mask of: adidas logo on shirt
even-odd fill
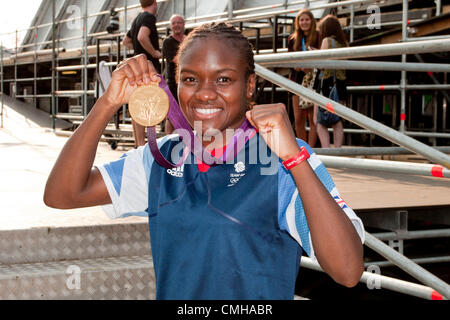
[[[176,177],[180,178],[183,177],[184,167],[184,165],[182,165],[182,166],[171,169],[167,169],[167,173],[168,173],[173,176]]]

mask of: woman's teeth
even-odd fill
[[[217,112],[221,110],[222,109],[217,108],[211,109],[202,109],[199,108],[195,109],[195,111],[201,114],[206,114],[204,115],[216,113]]]

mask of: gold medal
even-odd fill
[[[152,82],[151,84],[142,86],[134,90],[130,97],[129,104],[129,109],[131,117],[138,123],[143,126],[154,126],[162,122],[167,116],[169,109],[169,99],[164,90],[159,87],[159,82]]]

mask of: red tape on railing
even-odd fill
[[[432,167],[431,171],[431,175],[435,177],[444,177],[443,172],[443,168],[444,170],[443,166],[437,165],[436,165]]]

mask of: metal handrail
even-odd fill
[[[255,57],[255,62],[263,65],[267,63],[272,63],[276,62],[280,63],[306,61],[307,60],[332,59],[366,58],[370,57],[389,56],[394,56],[404,54],[411,54],[437,52],[443,52],[450,51],[450,39],[439,40],[430,40],[388,44],[375,45],[355,47],[347,47],[323,50],[300,51],[294,52],[272,54],[260,55]]]
[[[395,232],[386,232],[371,234],[380,240],[388,241],[386,240],[403,240],[416,239],[433,238],[446,237],[450,237],[450,229],[435,229],[433,230],[419,230],[403,232],[399,233]]]
[[[366,232],[365,245],[378,253],[390,261],[415,278],[439,292],[440,294],[450,300],[450,287],[448,284],[429,272],[406,257],[393,249],[372,235]]]
[[[283,87],[292,93],[299,95],[309,100],[318,105],[322,108],[327,109],[348,120],[386,139],[412,151],[425,157],[425,158],[442,165],[447,168],[450,168],[450,156],[436,150],[431,147],[412,138],[361,114],[341,104],[323,96],[261,66],[256,63],[255,68],[256,73],[263,78],[279,86]]]
[[[450,262],[450,256],[439,256],[437,257],[431,257],[415,258],[409,259],[412,261],[417,264],[426,264],[439,263],[443,263]],[[395,266],[395,264],[389,261],[372,261],[365,264],[366,265],[376,266],[383,267]]]
[[[4,90],[3,86],[4,82],[3,57],[3,45],[0,41],[0,93],[1,95],[0,100],[1,98],[0,105],[0,128],[3,128],[4,108]]]
[[[347,147],[343,148],[313,148],[316,154],[320,155],[347,156],[374,155],[409,155],[414,153],[404,148],[400,147]],[[444,153],[450,153],[450,146],[442,146],[438,147],[432,147]]]
[[[347,90],[352,92],[363,91],[376,91],[381,90],[379,91],[392,90],[403,90],[401,89],[410,90],[450,90],[450,84],[424,84],[413,85],[409,84],[402,87],[401,84],[396,84],[394,85],[378,85],[356,86],[347,86]]]
[[[338,156],[319,155],[320,159],[326,167],[335,168],[347,168],[369,170],[374,170],[387,172],[420,175],[437,177],[442,178],[450,178],[450,170],[438,165],[397,161],[366,159],[354,158]]]
[[[313,68],[328,69],[361,70],[384,71],[402,71],[402,70],[414,72],[450,72],[450,64],[434,63],[405,63],[393,62],[371,61],[345,60],[313,60],[311,61],[302,61],[282,63],[275,62],[269,63],[261,63],[261,65],[282,68]],[[450,38],[446,39],[450,41]]]
[[[363,283],[370,284],[368,282],[379,283],[379,290],[381,288],[410,295],[429,300],[442,299],[442,296],[432,288],[430,287],[402,280],[397,279],[366,271],[364,271],[359,281]],[[310,258],[302,255],[301,260],[301,266],[309,269],[317,271],[324,272],[323,270],[317,262]]]

